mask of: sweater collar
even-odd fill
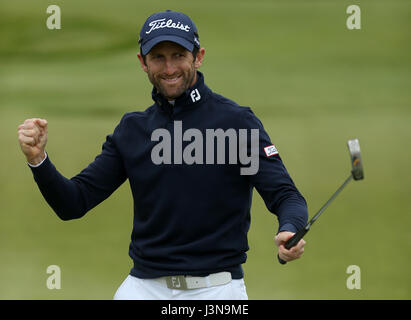
[[[192,108],[201,104],[208,96],[210,89],[205,85],[204,80],[204,76],[200,71],[196,71],[197,73],[197,79],[196,83],[192,87],[188,89],[180,96],[175,100],[174,106],[170,104],[166,98],[158,92],[154,86],[152,92],[152,97],[158,107],[162,110],[170,114],[175,114],[187,109]]]

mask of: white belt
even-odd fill
[[[214,273],[204,277],[200,277],[187,275],[172,276],[168,276],[152,279],[167,286],[168,288],[173,289],[186,290],[202,288],[211,287],[221,285],[228,283],[232,280],[231,273],[229,272],[221,272],[217,273]]]

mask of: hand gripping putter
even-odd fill
[[[288,250],[296,245],[310,229],[312,225],[319,217],[330,204],[352,179],[356,180],[360,180],[364,179],[363,169],[360,151],[360,147],[358,139],[352,139],[347,142],[348,147],[351,159],[352,166],[352,170],[350,175],[344,182],[330,198],[307,224],[304,228],[299,231],[285,243],[284,247]],[[278,259],[281,264],[286,264],[286,261],[282,260],[278,254]]]

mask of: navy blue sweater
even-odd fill
[[[304,227],[308,217],[306,202],[294,184],[278,153],[268,154],[263,149],[272,144],[262,124],[249,108],[240,106],[228,99],[211,91],[204,83],[203,76],[199,71],[197,83],[176,100],[174,107],[153,89],[154,104],[143,112],[133,112],[125,114],[112,134],[108,135],[102,147],[102,151],[88,167],[69,180],[59,173],[48,157],[39,167],[31,168],[36,182],[44,198],[61,219],[66,220],[80,218],[108,197],[128,178],[134,200],[134,217],[129,254],[135,263],[130,274],[142,278],[151,278],[178,274],[201,275],[227,270],[237,279],[244,275],[241,266],[245,261],[248,248],[247,235],[249,228],[253,186],[265,201],[267,209],[278,217],[279,226],[278,230],[295,232]],[[170,133],[172,143],[182,143],[183,150],[191,141],[181,141],[181,137],[175,137],[175,123],[181,123],[183,133],[188,129],[194,128],[202,132],[205,141],[206,129],[236,129],[259,130],[258,158],[259,166],[257,173],[250,175],[240,174],[240,168],[248,167],[242,162],[208,163],[204,154],[204,162],[189,164],[176,160],[179,156],[172,152],[171,163],[155,164],[152,158],[152,149],[161,142],[152,138],[153,131],[160,128],[167,129]],[[250,138],[246,148],[251,152]]]

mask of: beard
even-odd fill
[[[177,73],[171,76],[167,76],[163,74],[153,74],[149,69],[147,73],[150,81],[160,94],[164,96],[168,100],[175,100],[180,96],[188,89],[195,84],[196,76],[196,70],[193,63],[193,67],[188,70]],[[178,79],[175,81],[168,81],[165,79]]]

